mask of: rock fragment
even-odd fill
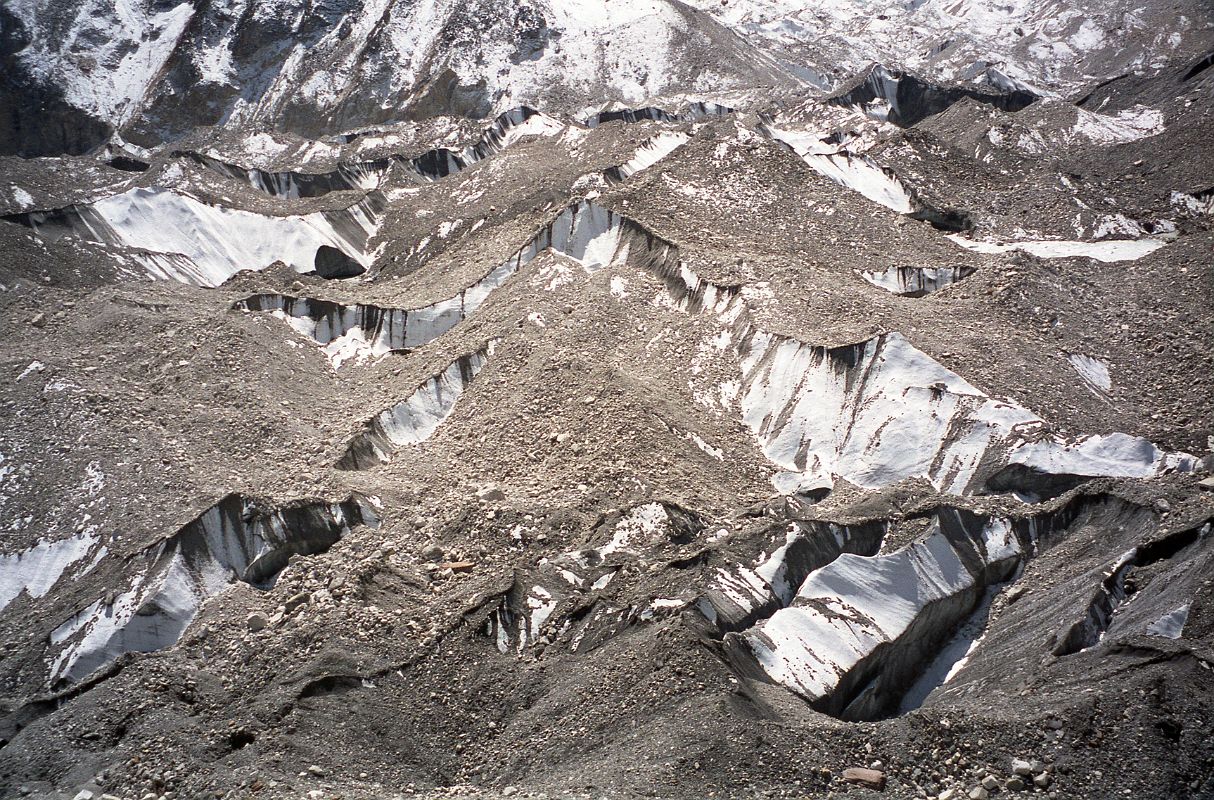
[[[879,791],[884,789],[886,779],[885,775],[882,771],[866,768],[853,767],[844,770],[842,776],[845,781]]]

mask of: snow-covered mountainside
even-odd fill
[[[0,710],[0,796],[71,800],[488,798],[1006,798],[1214,798],[1214,683],[1214,17],[1202,2],[671,0],[62,0],[0,0]]]
[[[567,113],[613,100],[635,105],[653,96],[702,94],[756,86],[796,86],[790,70],[708,17],[672,0],[582,0],[578,2],[455,0],[379,0],[324,2],[225,0],[215,3],[135,1],[118,4],[81,0],[64,3],[15,0],[5,8],[8,125],[3,142],[7,152],[79,152],[96,144],[105,129],[119,129],[128,141],[145,144],[185,134],[198,125],[219,125],[254,130],[287,130],[311,136],[439,115],[488,117],[524,103]],[[40,101],[38,105],[19,102],[26,93]]]

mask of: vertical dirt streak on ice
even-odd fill
[[[186,152],[177,154],[213,173],[242,182],[263,193],[285,201],[308,197],[319,197],[331,192],[356,190],[369,191],[377,189],[394,162],[391,158],[342,164],[332,171],[324,173],[309,173],[289,171],[269,171],[238,166],[209,155]]]
[[[864,280],[893,294],[911,297],[919,297],[932,293],[972,275],[976,270],[972,267],[964,266],[932,268],[926,267],[892,266],[884,270],[866,270],[859,273]]]
[[[889,334],[849,347],[828,349],[770,335],[757,336],[750,357],[743,365],[745,385],[741,402],[744,422],[754,432],[768,458],[787,471],[776,478],[778,488],[787,492],[829,488],[838,476],[864,487],[876,488],[913,477],[925,478],[942,490],[957,493],[967,490],[986,451],[1010,435],[1014,427],[1038,419],[1020,406],[995,401],[912,346],[899,334]]]
[[[838,477],[866,488],[878,488],[909,478],[924,478],[942,491],[958,494],[977,489],[979,466],[1018,465],[1043,475],[1076,476],[1146,477],[1169,471],[1192,471],[1198,461],[1188,454],[1164,452],[1147,440],[1119,433],[1071,439],[1044,433],[1045,422],[1015,403],[994,400],[914,347],[896,332],[847,347],[829,349],[757,332],[743,363],[744,387],[741,403],[744,423],[753,431],[767,457],[786,471],[775,478],[777,488],[786,493],[829,488]]]

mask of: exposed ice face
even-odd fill
[[[690,139],[689,135],[679,132],[664,132],[648,139],[637,149],[633,157],[623,164],[607,171],[609,180],[622,181],[654,165]]]
[[[56,541],[41,541],[32,547],[20,552],[9,554],[0,554],[0,611],[23,592],[34,598],[45,596],[69,567],[85,558],[94,548],[98,541],[95,530],[87,530],[74,536]],[[0,469],[0,479],[4,475]]]
[[[1020,84],[995,70],[989,70],[985,75],[986,85],[981,87],[973,84],[947,87],[934,85],[913,75],[891,70],[880,64],[875,64],[868,71],[859,85],[843,93],[831,96],[828,100],[831,104],[854,108],[872,118],[905,127],[911,126],[930,116],[942,112],[959,100],[967,98],[1012,112],[1020,110],[1036,100],[1037,96]]]
[[[357,265],[369,266],[372,260],[365,248],[377,229],[381,210],[372,196],[347,209],[281,217],[210,205],[180,191],[158,188],[135,188],[88,205],[74,206],[54,212],[32,212],[22,218],[42,236],[54,239],[67,234],[93,241],[149,251],[157,257],[143,261],[151,276],[204,286],[217,286],[243,269],[263,269],[279,259],[301,273],[316,270],[324,248],[330,248]]]
[[[1110,240],[1091,242],[1045,240],[1000,243],[975,240],[961,235],[949,235],[949,239],[962,247],[982,253],[993,254],[1022,250],[1040,258],[1062,258],[1085,257],[1108,263],[1137,260],[1164,246],[1166,242],[1160,239],[1146,238],[1131,240]]]
[[[296,330],[320,343],[336,369],[350,360],[357,361],[394,351],[414,349],[434,340],[474,314],[493,292],[543,252],[550,250],[576,261],[588,272],[594,272],[608,265],[626,260],[630,250],[630,234],[637,232],[635,224],[604,207],[589,201],[582,201],[566,208],[525,246],[456,296],[419,309],[398,309],[364,305],[347,305],[314,299],[273,294],[257,295],[238,302],[236,308],[249,311],[268,311],[280,316]]]
[[[777,488],[786,493],[829,488],[838,477],[863,487],[876,488],[914,477],[924,478],[942,491],[959,494],[974,490],[980,463],[1020,465],[1043,475],[1146,477],[1169,471],[1192,471],[1198,461],[1185,453],[1164,453],[1147,440],[1118,433],[1074,439],[1038,435],[1044,422],[1018,404],[996,401],[909,344],[900,334],[889,334],[853,346],[831,350],[761,333],[755,335],[743,365],[745,388],[741,401],[744,421],[756,435],[766,456],[786,471],[775,478]]]
[[[974,268],[965,266],[949,267],[904,267],[894,266],[883,270],[867,270],[860,273],[865,280],[894,294],[917,297],[934,292],[967,277],[975,272]]]
[[[845,553],[872,556],[878,552],[888,527],[888,522],[880,521],[849,525],[817,521],[790,523],[782,541],[769,553],[763,554],[750,565],[740,565],[732,569],[719,569],[713,582],[698,606],[712,622],[724,632],[741,630],[763,616],[791,603],[799,587],[809,575]]]
[[[517,261],[511,260],[500,265],[479,281],[454,297],[418,309],[402,309],[365,305],[347,305],[310,298],[273,294],[255,295],[238,302],[235,308],[247,311],[268,311],[287,322],[293,329],[319,343],[336,368],[347,362],[382,356],[390,352],[410,350],[427,344],[453,328],[477,310],[487,297],[517,270]]]
[[[797,692],[820,709],[850,718],[867,718],[899,703],[906,689],[954,627],[975,609],[987,585],[1008,576],[1022,558],[1023,545],[1007,521],[942,511],[926,534],[904,548],[888,554],[867,556],[844,553],[804,578],[791,603],[746,632],[728,634],[725,641],[732,658],[744,662],[750,660],[771,679]]]
[[[361,469],[388,461],[399,448],[420,443],[428,439],[454,410],[464,392],[483,367],[493,352],[493,341],[482,349],[456,359],[442,372],[431,377],[404,400],[379,414],[365,425],[365,429],[350,442],[345,455],[337,466],[343,469]]]
[[[967,664],[984,639],[993,601],[1006,584],[995,583],[987,587],[979,603],[927,665],[920,676],[907,690],[902,698],[898,709],[899,713],[906,713],[920,707],[930,694],[938,688],[950,682]]]
[[[1083,618],[1070,626],[1063,634],[1053,651],[1058,656],[1074,654],[1097,644],[1107,631],[1117,608],[1127,599],[1125,578],[1138,561],[1139,554],[1137,549],[1132,549],[1121,556],[1111,565],[1089,603],[1087,611]]]
[[[755,433],[765,454],[787,472],[777,478],[777,487],[787,492],[829,488],[837,476],[864,487],[876,488],[916,476],[927,479],[942,490],[959,494],[968,488],[986,451],[1008,437],[1015,427],[1038,419],[1017,405],[995,401],[912,346],[899,334],[891,334],[849,347],[831,350],[759,333],[743,366],[745,387],[741,400],[744,422]]]
[[[270,587],[292,554],[322,552],[358,524],[378,525],[373,509],[357,498],[336,504],[316,503],[283,507],[266,514],[238,495],[230,495],[175,533],[137,556],[125,570],[129,580],[126,589],[92,603],[61,624],[49,637],[56,654],[51,663],[50,680],[79,680],[129,652],[150,652],[171,646],[178,641],[205,601],[238,580],[263,588]]]
[[[882,167],[866,156],[853,154],[838,148],[823,148],[820,136],[807,132],[790,131],[768,126],[766,130],[772,137],[788,145],[813,169],[832,181],[855,191],[872,201],[901,214],[910,214],[916,209],[911,194],[892,172]]]
[[[568,129],[565,123],[531,108],[522,106],[504,112],[498,116],[477,141],[460,150],[437,148],[407,160],[409,168],[427,180],[437,180],[465,169],[506,149],[523,138],[530,136],[556,136]]]

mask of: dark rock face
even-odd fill
[[[31,44],[33,35],[8,8],[0,5],[0,155],[14,155],[28,158],[63,154],[74,155],[86,153],[103,144],[112,132],[111,126],[74,107],[64,99],[62,89],[51,84],[37,83],[20,65],[16,55]]]
[[[336,248],[328,245],[323,245],[316,251],[315,266],[316,273],[325,279],[338,279],[356,277],[365,273],[367,269],[349,256]]]
[[[539,103],[569,111],[603,102],[601,86],[572,75],[587,65],[564,63],[566,47],[609,83],[632,86],[639,80],[655,93],[676,88],[680,76],[695,73],[700,59],[711,53],[719,66],[715,81],[728,85],[751,73],[792,87],[794,75],[769,60],[760,59],[744,41],[730,36],[706,14],[676,20],[674,7],[650,20],[662,28],[681,32],[680,48],[696,51],[664,60],[644,56],[654,66],[641,76],[607,52],[610,35],[601,37],[554,22],[546,4],[516,0],[490,8],[475,0],[449,0],[433,4],[426,17],[410,1],[259,4],[224,2],[174,5],[137,0],[128,7],[91,10],[79,2],[40,7],[37,17],[6,11],[0,45],[5,105],[0,153],[40,154],[82,153],[102,143],[117,127],[126,141],[144,147],[175,141],[199,126],[276,130],[315,139],[355,128],[448,115],[485,119],[514,104],[497,84],[507,69],[529,69],[529,75],[514,87],[515,102]],[[91,64],[77,54],[93,46],[100,62]],[[35,37],[43,47],[32,53],[25,45]],[[121,72],[121,80],[107,86],[111,72]],[[628,38],[627,23],[618,23],[620,37]]]

